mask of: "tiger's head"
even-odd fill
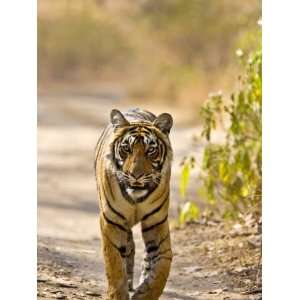
[[[160,183],[164,170],[164,165],[171,150],[170,144],[168,136],[173,123],[171,115],[164,113],[156,117],[153,114],[153,121],[143,120],[130,122],[119,110],[112,110],[111,115],[111,122],[115,130],[115,139],[112,145],[112,149],[117,178],[121,189],[124,196],[138,202],[143,200],[153,192]]]

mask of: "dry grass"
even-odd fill
[[[85,86],[87,90],[92,86],[110,82],[117,82],[124,87],[130,99],[152,99],[159,99],[176,105],[181,103],[199,106],[200,102],[205,99],[208,92],[220,89],[226,90],[233,82],[238,67],[233,56],[237,47],[250,48],[256,43],[256,22],[260,14],[260,1],[252,0],[245,3],[237,0],[231,1],[216,1],[206,5],[204,1],[173,1],[165,0],[159,3],[152,1],[101,1],[39,0],[38,9],[38,57],[39,85],[49,90],[58,86],[69,85],[73,91]]]

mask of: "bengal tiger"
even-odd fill
[[[123,114],[119,110],[113,109],[110,116],[110,123],[102,133],[97,144],[95,154],[95,172],[98,192],[100,200],[100,221],[102,249],[108,286],[105,300],[129,300],[129,291],[133,293],[131,300],[158,300],[163,291],[170,271],[172,256],[168,217],[171,165],[173,155],[169,137],[170,130],[173,124],[172,116],[166,112],[157,117],[151,112],[138,109],[132,109]],[[143,268],[138,287],[133,291],[133,277],[135,246],[131,228],[141,221],[142,234],[145,245],[145,254]]]

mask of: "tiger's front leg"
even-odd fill
[[[128,286],[127,279],[127,265],[126,261],[128,237],[130,233],[117,227],[106,220],[102,213],[100,217],[100,222],[102,241],[102,249],[104,258],[106,275],[107,276],[108,286],[107,292],[105,300],[129,300]]]
[[[133,291],[133,286],[134,268],[134,263],[135,249],[135,245],[132,232],[131,230],[128,236],[128,240],[127,247],[128,247],[126,257],[126,265],[127,275],[128,287],[129,291]]]
[[[140,284],[132,297],[132,300],[158,300],[161,294],[162,294],[168,278],[170,270],[172,258],[172,254],[169,227],[166,216],[162,221],[150,226],[146,223],[142,223],[142,231],[146,249],[146,255],[144,261],[143,272],[141,277]]]

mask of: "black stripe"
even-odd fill
[[[166,236],[159,242],[159,248],[161,246],[163,242],[167,240],[170,235],[169,231]]]
[[[159,161],[160,166],[162,166],[165,160],[166,156],[167,148],[165,144],[165,143],[160,140],[159,139],[160,144],[159,142],[161,155],[160,163]]]
[[[94,168],[96,172],[96,166],[98,159],[99,154],[102,146],[102,143],[108,130],[108,127],[106,127],[101,133],[101,134],[98,140],[96,145],[95,150],[96,151],[98,147],[98,150],[98,151],[96,155],[94,163]],[[98,146],[98,144],[99,145],[99,149]]]
[[[151,245],[147,247],[146,250],[148,254],[154,251],[156,251],[160,248],[156,245]]]
[[[137,129],[136,126],[132,126],[134,127],[130,127],[126,133],[125,132],[124,137],[126,134],[133,135],[134,131],[138,130]]]
[[[156,251],[160,248],[159,247],[156,242],[155,240],[150,240],[152,241],[148,241],[146,244],[146,252],[149,253],[154,252],[152,251]]]
[[[107,195],[106,194],[106,199],[105,199],[110,209],[116,214],[124,220],[126,220],[127,221],[125,217],[119,212],[111,206],[111,204],[108,199]],[[108,182],[108,188],[111,195],[113,195],[112,191],[111,186],[109,183],[107,172],[105,172],[106,181]],[[105,194],[105,190],[103,186],[103,190]]]
[[[162,224],[167,220],[168,216],[168,213],[165,218],[161,221],[155,224],[150,226],[143,229],[142,230],[143,233],[147,232]]]
[[[169,192],[166,198],[161,205],[153,210],[149,213],[143,216],[142,221],[144,221],[149,217],[159,211],[164,205],[168,199],[169,197]]]
[[[126,218],[119,212],[112,207],[108,199],[106,199],[106,201],[110,209],[117,215],[124,220],[126,220]]]
[[[132,127],[128,132],[133,136],[139,134],[142,129],[142,131],[143,133],[149,136],[154,134],[152,130],[146,127],[148,125],[140,124],[142,125],[138,124],[136,125],[132,125]]]
[[[153,244],[156,242],[153,240],[152,240],[146,243],[146,249],[147,253],[158,250],[162,244],[162,243],[168,239],[170,235],[169,232],[168,232],[166,236],[162,239],[160,241],[157,245]]]
[[[152,122],[154,121],[156,117],[152,114],[152,116],[148,116],[150,115],[143,111],[132,111],[132,110],[127,112],[123,115],[126,117],[133,118],[135,122],[142,121],[148,121]]]
[[[134,250],[133,248],[128,254],[123,254],[120,256],[127,258],[131,256]]]
[[[103,211],[103,213],[104,219],[109,223],[117,227],[123,231],[128,232],[128,230],[126,228],[119,224],[114,222],[108,218],[107,217],[104,213]]]
[[[160,199],[161,199],[161,197],[165,194],[166,190],[165,188],[164,190],[162,190],[160,194],[153,200],[150,202],[152,204],[156,202]],[[167,190],[168,194],[169,196],[169,190]]]
[[[125,254],[126,252],[126,247],[124,246],[119,247],[112,242],[108,237],[107,235],[103,233],[108,241],[110,242],[115,249],[119,251],[120,254],[123,258],[127,256]]]
[[[169,248],[163,251],[158,253],[160,255],[164,254],[170,251],[172,252],[171,248]]]
[[[155,261],[157,262],[162,259],[164,259],[172,261],[172,258],[170,257],[166,257],[162,256],[164,257],[157,257],[159,258]]]
[[[131,117],[137,120],[146,121],[154,122],[152,121],[154,121],[156,117],[151,113],[147,111],[143,111],[139,110],[140,111],[134,110],[130,110],[123,115],[126,117]]]
[[[119,249],[120,254],[123,258],[126,257],[126,246],[121,246]]]
[[[143,125],[141,130],[143,134],[144,133],[146,136],[150,137],[154,135],[154,134],[152,130],[146,127],[143,127]]]
[[[158,254],[152,257],[151,258],[152,261],[157,258],[163,254],[167,253],[167,252],[171,251],[170,247],[169,249],[163,251],[158,253]]]
[[[120,251],[119,247],[116,246],[118,245],[116,245],[109,239],[107,235],[103,233],[103,234],[106,238],[113,246],[115,248],[119,251]]]

